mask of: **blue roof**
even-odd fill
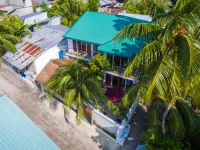
[[[11,100],[6,96],[0,96],[0,149],[15,150],[29,149],[30,150],[59,150],[59,147],[40,129],[36,125],[31,119],[26,116],[24,112]]]
[[[22,16],[19,17],[20,20],[24,20],[24,19],[28,18],[39,15],[46,13],[47,12],[35,12],[37,13],[32,13]]]

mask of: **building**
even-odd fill
[[[0,122],[1,126],[0,139],[0,148],[3,149],[36,149],[55,150],[59,150],[59,147],[41,130],[14,102],[6,96],[0,94]]]
[[[32,2],[31,0],[2,0],[0,3],[0,5],[4,6],[4,9],[2,10],[1,8],[0,11],[2,11],[5,13],[19,16],[25,15],[31,13],[33,13]]]
[[[148,21],[152,21],[152,17],[149,15],[140,14],[136,14],[122,13],[118,13],[118,15],[126,16],[138,19]]]
[[[37,13],[32,13],[25,15],[19,17],[20,20],[25,22],[24,23],[24,24],[29,25],[29,30],[33,32],[34,30],[38,28],[37,25],[39,25],[39,27],[45,26],[48,25],[60,25],[61,23],[61,16],[56,16],[49,18],[48,19],[47,12],[35,12]]]
[[[2,58],[7,66],[8,66],[22,77],[22,78],[33,86],[35,85],[35,78],[41,71],[49,61],[51,59],[59,58],[59,51],[65,51],[67,48],[67,43],[65,39],[63,39],[64,32],[65,33],[68,29],[68,27],[66,27],[59,25],[55,25],[53,26],[45,26],[40,28],[34,32],[24,38],[23,38],[22,42],[16,45],[17,51],[15,54],[8,52],[4,55],[3,54]]]
[[[59,69],[60,68],[65,65],[70,64],[76,63],[75,62],[74,60],[64,59],[51,59],[42,70],[38,75],[35,80],[38,88],[42,91],[44,91],[45,87],[44,86],[47,82]]]
[[[48,19],[47,12],[35,12],[37,13],[32,13],[25,15],[19,17],[19,19],[24,21],[24,24],[31,25],[35,24],[44,20]]]
[[[22,16],[32,13],[34,13],[33,8],[34,7],[36,7],[37,12],[40,12],[41,10],[40,5],[44,2],[46,3],[49,8],[51,8],[52,4],[56,2],[56,0],[55,1],[43,0],[1,0],[0,3],[0,12],[3,12],[7,14],[10,14],[18,16]]]
[[[137,37],[131,40],[127,39],[119,42],[112,41],[116,34],[118,32],[127,25],[137,23],[150,23],[150,22],[143,20],[121,15],[107,14],[95,12],[85,12],[75,23],[70,29],[63,37],[68,40],[68,49],[65,54],[65,57],[69,59],[81,59],[87,62],[93,59],[94,55],[99,53],[106,56],[110,61],[112,65],[112,71],[104,71],[104,78],[105,94],[113,103],[117,105],[119,103],[127,88],[134,85],[138,83],[138,79],[137,75],[132,76],[128,77],[123,76],[123,72],[129,61],[129,60],[145,46],[147,42],[141,37]],[[90,123],[95,125],[111,136],[118,144],[123,145],[125,140],[128,135],[130,129],[129,122],[132,116],[135,111],[137,104],[133,104],[130,108],[129,112],[127,112],[127,119],[121,118],[117,116],[113,115],[114,114],[105,107],[101,112],[97,110],[92,106],[88,104],[84,104],[87,117]]]

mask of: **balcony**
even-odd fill
[[[90,61],[92,58],[91,54],[85,53],[87,52],[81,52],[69,51],[65,53],[66,56],[71,57],[78,59],[82,59],[86,61]]]

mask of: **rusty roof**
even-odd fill
[[[77,61],[74,60],[64,59],[53,59],[49,61],[47,65],[43,68],[39,75],[36,77],[36,81],[44,85],[59,69],[60,68],[65,65],[73,64]]]
[[[56,25],[54,26],[45,26],[40,28],[34,32],[22,39],[23,40],[22,43],[20,43],[16,44],[17,52],[14,54],[10,52],[7,52],[2,58],[14,66],[21,70],[23,69],[30,64],[45,51],[53,47],[59,43],[63,38],[64,33],[68,30],[68,27],[60,26],[61,25]]]

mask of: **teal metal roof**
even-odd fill
[[[116,33],[122,29],[124,27],[132,23],[146,22],[149,23],[149,22],[142,20],[136,19],[131,17],[118,15],[108,14],[101,13],[97,12],[85,12],[76,22],[64,36],[64,38],[67,38],[81,41],[96,44],[101,45],[107,42],[112,40]]]
[[[142,38],[135,38],[132,40],[127,39],[117,43],[117,42],[112,41],[112,40],[104,44],[99,46],[98,49],[99,52],[108,53],[108,54],[117,55],[123,57],[130,58],[135,54],[139,52],[146,44]]]
[[[15,103],[6,96],[0,96],[0,149],[15,150],[57,150],[60,148],[55,144],[54,144],[52,140],[40,129],[36,125],[32,120],[25,115],[19,107],[17,107]]]

